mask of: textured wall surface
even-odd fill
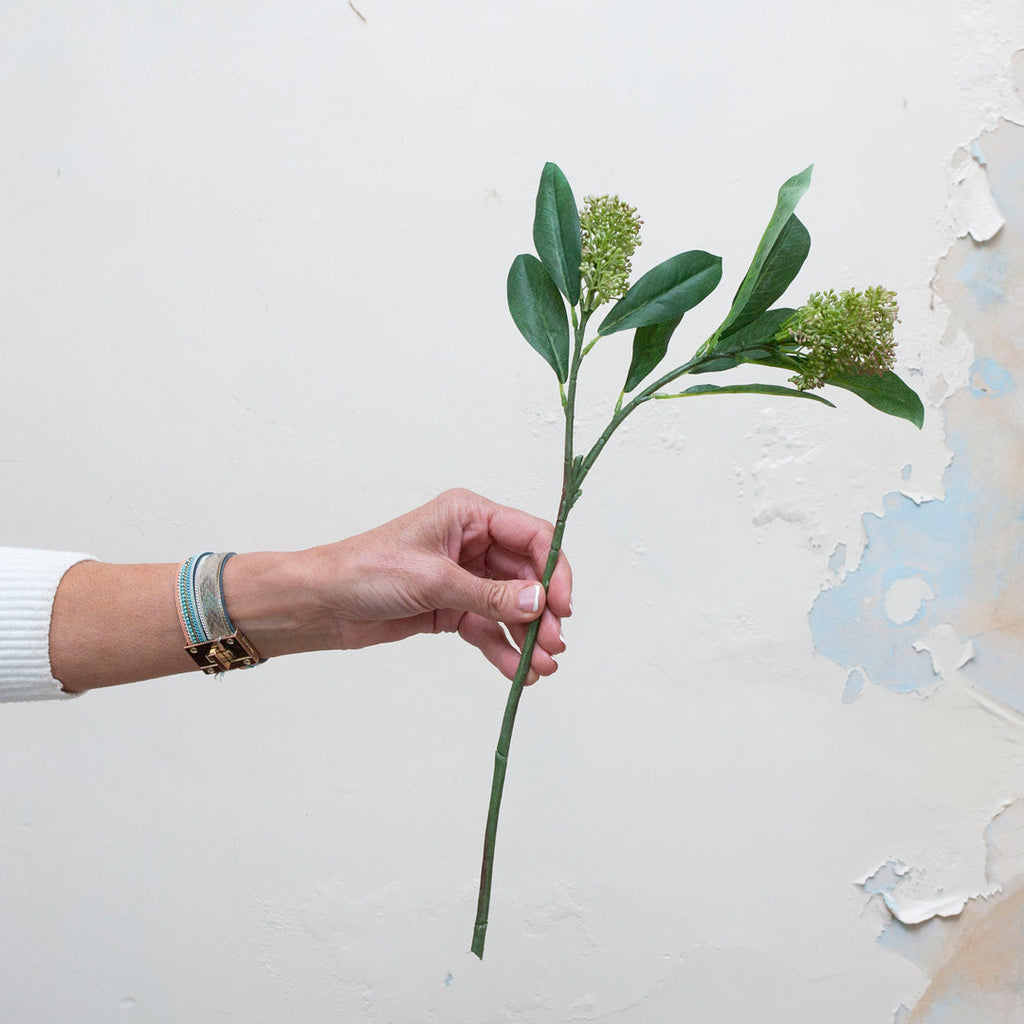
[[[789,301],[815,290],[885,283],[901,294],[900,365],[929,410],[921,433],[840,393],[836,409],[748,396],[644,407],[615,438],[590,478],[565,540],[577,577],[561,672],[524,697],[510,760],[486,959],[468,953],[491,762],[506,686],[477,654],[450,637],[274,662],[239,679],[175,678],[0,712],[0,930],[0,1019],[22,1022],[508,1022],[955,1024],[1024,1022],[1024,591],[1020,385],[1024,382],[1024,9],[1018,0],[869,1],[835,19],[815,3],[396,2],[0,4],[0,339],[0,468],[5,544],[86,550],[113,561],[171,561],[197,550],[295,548],[360,531],[457,484],[551,516],[560,486],[560,411],[548,369],[519,337],[505,310],[505,270],[529,244],[536,179],[546,159],[560,163],[579,195],[618,191],[646,220],[637,273],[686,248],[722,254],[725,282],[672,341],[681,361],[723,314],[785,178],[814,161],[815,181],[800,210],[815,243]],[[600,430],[629,358],[611,338],[588,361],[580,429]]]

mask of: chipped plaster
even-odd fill
[[[951,703],[951,727],[975,705],[1010,726],[1015,748],[1024,740],[1021,666],[1024,662],[1024,609],[1020,573],[1024,543],[1024,479],[1021,475],[1020,444],[1024,429],[1017,385],[1024,369],[1024,131],[1014,119],[989,117],[987,130],[954,153],[950,167],[949,228],[955,240],[938,264],[932,286],[946,321],[943,342],[951,359],[927,393],[942,416],[951,458],[939,493],[932,496],[894,492],[885,497],[883,513],[864,516],[866,541],[857,566],[849,567],[844,544],[837,545],[834,561],[839,570],[815,602],[809,617],[818,650],[850,670],[842,702],[851,704],[861,693],[865,679],[894,692],[931,696],[942,686],[961,695]],[[1006,778],[1001,806],[985,831],[985,881],[978,880],[979,846],[939,843],[910,862],[892,856],[855,883],[870,897],[880,899],[891,916],[878,941],[914,960],[930,980],[919,1000],[900,1005],[895,1024],[1014,1023],[1024,1020],[1024,879],[1021,875],[1021,782]]]

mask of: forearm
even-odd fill
[[[570,614],[571,571],[561,558],[546,595],[540,580],[554,534],[551,524],[466,491],[454,490],[388,523],[342,541],[298,552],[238,554],[223,562],[223,606],[231,625],[248,639],[262,658],[322,649],[348,649],[401,640],[418,633],[457,632],[512,679],[520,656],[498,623],[506,623],[518,644],[524,639],[528,622],[541,617],[530,681],[558,669],[553,656],[565,649],[560,618]],[[54,598],[49,634],[50,673],[70,693],[194,670],[177,609],[178,564],[120,565],[90,561],[76,564],[64,574]],[[216,563],[202,561],[198,586],[221,631],[227,624],[211,592]]]
[[[197,670],[196,664],[185,651],[185,640],[176,609],[177,564],[120,565],[97,562],[82,562],[67,571],[56,593],[50,631],[51,672],[67,691],[72,692]],[[328,646],[325,630],[316,627],[316,609],[311,597],[312,560],[307,554],[258,553],[237,555],[227,561],[224,571],[224,601],[231,620],[265,658]]]

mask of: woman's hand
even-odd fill
[[[529,683],[558,669],[554,657],[564,650],[560,620],[570,614],[571,573],[567,561],[560,555],[546,598],[540,583],[554,530],[549,523],[463,490],[454,490],[378,528],[336,543],[299,552],[238,554],[224,563],[224,602],[232,622],[265,658],[325,648],[355,648],[402,639],[417,633],[457,632],[511,679],[520,656],[498,623],[505,623],[516,644],[522,644],[528,622],[541,618]],[[175,605],[177,564],[124,565],[87,561],[71,566],[56,591],[49,638],[51,673],[70,692],[195,670],[187,653]]]
[[[451,490],[419,508],[370,531],[337,543],[295,554],[300,579],[307,580],[300,606],[306,624],[278,622],[303,648],[357,648],[401,639],[419,633],[456,632],[480,650],[507,678],[513,678],[520,656],[498,623],[505,623],[516,644],[522,644],[528,622],[540,617],[541,623],[528,682],[558,669],[554,657],[565,649],[560,620],[570,614],[571,572],[566,558],[560,556],[546,596],[540,584],[553,535],[552,524],[464,490]],[[256,599],[261,555],[238,556],[227,563],[223,580],[228,613],[264,654],[273,655],[278,641],[265,635],[265,625],[246,612]]]

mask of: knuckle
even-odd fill
[[[501,585],[495,584],[491,584],[486,589],[484,595],[484,601],[488,616],[493,619],[498,620],[503,617],[505,612],[504,589]]]
[[[476,498],[472,492],[465,488],[457,487],[447,489],[438,496],[438,501],[449,507],[459,507]]]

